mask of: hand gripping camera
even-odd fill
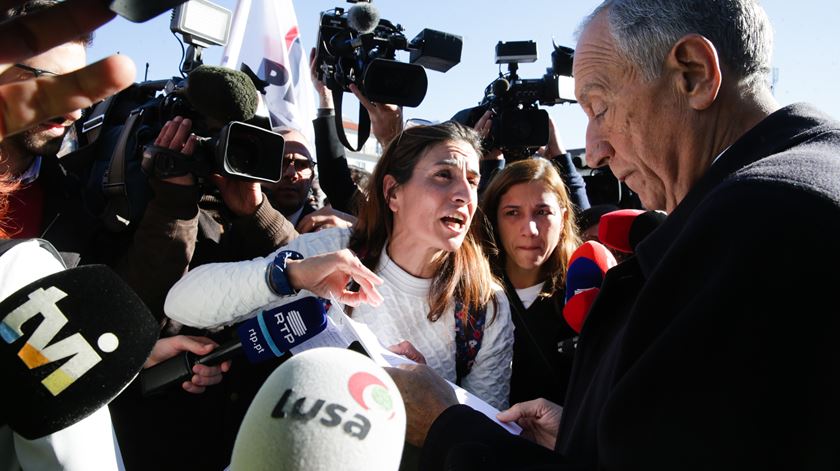
[[[484,97],[479,106],[461,110],[452,119],[472,127],[489,108],[494,114],[491,130],[484,143],[486,149],[501,148],[507,160],[517,160],[528,157],[538,148],[547,144],[549,120],[547,111],[538,108],[538,104],[544,106],[575,102],[573,95],[572,65],[573,49],[555,45],[552,54],[552,65],[541,79],[521,79],[518,74],[518,64],[534,62],[538,59],[536,42],[532,41],[517,41],[513,42],[499,42],[496,46],[496,64],[508,64],[508,74],[501,74],[485,88]]]
[[[345,146],[353,150],[343,132],[341,117],[341,96],[354,83],[370,101],[413,107],[419,106],[425,96],[428,83],[424,67],[444,72],[460,62],[462,39],[458,36],[425,28],[410,43],[404,34],[402,26],[380,18],[378,12],[371,3],[358,0],[348,0],[353,6],[347,11],[339,7],[321,13],[320,20],[315,65],[319,79],[332,91],[336,107],[336,120],[340,138]],[[359,136],[358,149],[362,146],[369,135],[369,117],[365,109],[360,106],[359,115]],[[397,50],[410,51],[410,63],[399,62],[395,59]]]

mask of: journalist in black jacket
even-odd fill
[[[575,222],[575,208],[559,173],[550,161],[540,158],[514,162],[497,173],[483,194],[480,206],[488,221],[483,239],[486,251],[491,257],[495,273],[503,280],[507,297],[510,302],[515,335],[510,397],[510,404],[544,397],[558,404],[563,403],[573,358],[575,332],[563,318],[565,275],[569,258],[580,242]]]
[[[616,0],[597,10],[584,26],[574,58],[577,98],[590,117],[587,158],[592,165],[607,164],[640,195],[648,208],[665,208],[671,216],[638,247],[635,256],[610,271],[582,331],[564,408],[560,411],[546,402],[511,408],[502,418],[519,420],[537,443],[509,434],[466,407],[453,405],[449,396],[412,393],[405,385],[423,383],[425,392],[439,390],[425,370],[395,371],[408,411],[408,437],[424,446],[424,469],[439,469],[469,442],[480,443],[486,459],[502,469],[839,469],[840,461],[836,445],[840,440],[840,383],[836,379],[840,358],[835,291],[840,279],[833,266],[840,262],[836,242],[840,221],[840,124],[805,105],[778,108],[761,78],[769,63],[770,25],[762,9],[753,1],[635,0],[631,10]],[[668,48],[653,55],[653,66],[620,49],[617,44],[645,45],[645,41],[627,42],[625,35],[676,23]],[[610,25],[634,24],[634,32],[612,30]]]

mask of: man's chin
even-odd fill
[[[25,133],[23,137],[24,141],[24,147],[31,155],[53,156],[59,152],[64,136],[64,132],[60,136],[56,136],[55,132],[49,131],[40,131],[38,132],[31,132]]]

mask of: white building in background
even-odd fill
[[[345,149],[348,165],[358,167],[371,173],[382,152],[382,147],[372,134],[359,152],[355,152]],[[343,125],[347,141],[352,145],[357,145],[358,128],[358,124],[352,121],[344,120]]]

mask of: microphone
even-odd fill
[[[348,12],[348,26],[360,34],[367,34],[373,32],[379,23],[380,16],[377,8],[368,2],[360,2],[351,7]]]
[[[7,297],[0,305],[0,369],[4,377],[4,398],[0,407],[0,421],[6,422],[15,432],[28,439],[40,438],[70,426],[106,405],[130,383],[141,369],[158,338],[159,326],[152,314],[135,293],[108,267],[101,265],[88,265],[59,272],[33,282]]]
[[[598,294],[605,274],[611,268],[617,264],[613,254],[603,245],[594,241],[588,241],[576,249],[571,256],[566,276],[565,304],[563,310],[564,318],[571,328],[579,333],[591,306]]]
[[[220,122],[225,123],[232,121],[248,121],[255,115],[258,104],[257,90],[253,82],[246,73],[218,66],[211,66],[203,65],[190,72],[186,88],[186,96],[191,105],[202,115],[212,118]]]
[[[598,236],[600,241],[607,246],[620,252],[633,253],[637,245],[664,222],[667,216],[664,212],[652,211],[646,211],[627,209],[604,214],[601,218],[598,230]]]
[[[279,366],[267,379],[253,400],[242,422],[235,441],[231,462],[231,471],[274,470],[297,471],[317,469],[356,469],[395,470],[399,468],[406,431],[405,407],[397,386],[386,372],[369,358],[350,350],[333,348],[317,348],[297,354]]]
[[[236,328],[237,338],[219,347],[209,354],[199,357],[189,352],[185,352],[153,367],[143,370],[140,376],[142,394],[148,395],[167,387],[184,381],[193,375],[192,366],[199,364],[213,366],[243,353],[251,363],[258,363],[281,356],[291,348],[301,344],[325,330],[327,326],[326,308],[322,300],[312,296],[308,296],[280,306],[261,312],[257,316],[238,324]]]

